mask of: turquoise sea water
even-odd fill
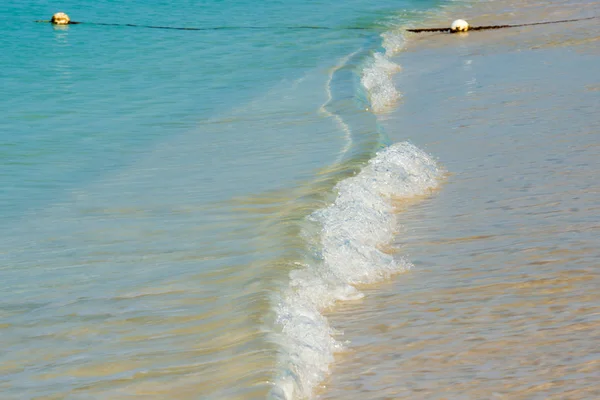
[[[74,2],[9,2],[1,10],[2,52],[0,59],[0,231],[0,388],[3,398],[249,398],[309,396],[326,374],[334,352],[341,348],[321,311],[337,300],[360,296],[349,284],[375,281],[409,266],[376,247],[392,239],[394,227],[393,209],[378,195],[413,196],[436,186],[442,170],[422,151],[401,142],[374,156],[390,142],[373,114],[393,105],[398,96],[389,78],[398,67],[385,57],[402,39],[389,32],[436,12],[436,1],[291,1]],[[35,22],[59,10],[86,24],[58,27]],[[92,23],[131,24],[224,29],[187,31],[96,25]],[[353,180],[343,181],[337,203],[333,184],[358,172],[370,158],[374,161]]]
[[[1,10],[0,90],[0,399],[216,399],[547,398],[598,398],[598,248],[597,109],[599,104],[597,19],[454,35],[404,35],[402,27],[446,24],[458,15],[477,25],[532,22],[600,16],[597,0],[491,1],[392,1],[293,1],[255,2],[8,2]],[[85,23],[61,28],[32,21],[49,18],[57,10]],[[118,24],[201,28],[205,30],[170,30]]]

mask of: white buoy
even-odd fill
[[[50,22],[53,24],[58,25],[68,25],[70,21],[70,19],[68,15],[62,12],[58,12],[53,15]]]
[[[469,27],[469,25],[466,20],[460,19],[456,19],[458,20],[453,21],[450,28],[452,32],[464,32],[468,31]]]

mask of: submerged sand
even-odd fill
[[[341,305],[330,315],[333,324],[349,342],[347,352],[340,354],[318,398],[327,399],[550,399],[588,399],[600,397],[600,268],[600,177],[600,116],[600,27],[597,19],[578,22],[452,35],[432,34],[411,37],[406,50],[395,60],[404,68],[396,77],[396,86],[405,96],[395,111],[381,117],[381,122],[394,142],[408,139],[437,158],[451,173],[445,186],[426,201],[403,209],[396,246],[417,267],[386,284],[364,288],[365,300]],[[473,25],[530,22],[600,15],[600,2],[486,2],[460,12]]]

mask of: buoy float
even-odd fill
[[[456,19],[458,20],[453,21],[450,28],[451,32],[465,32],[469,30],[469,25],[466,20],[460,19]]]
[[[70,19],[68,15],[66,13],[60,12],[56,12],[52,17],[50,21],[52,24],[59,25],[67,25],[70,23]]]

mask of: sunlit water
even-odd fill
[[[391,143],[377,123],[375,114],[399,99],[389,76],[398,69],[383,56],[381,32],[436,12],[437,2],[213,2],[73,2],[54,3],[10,1],[2,10],[0,157],[0,347],[0,389],[2,398],[251,398],[308,396],[327,373],[335,351],[342,349],[321,312],[328,302],[349,296],[352,283],[382,279],[406,266],[378,249],[379,243],[353,231],[371,229],[383,242],[392,240],[394,215],[379,188],[385,188],[388,195],[411,196],[437,187],[442,170],[429,155],[406,143],[383,149]],[[58,27],[32,21],[47,18],[61,10],[84,24]],[[355,207],[352,215],[332,205],[337,195],[334,184],[361,171],[366,170],[345,184],[347,195],[339,204]],[[187,31],[96,25],[102,23],[227,29]],[[321,298],[295,288],[309,281],[321,285]],[[363,253],[363,263],[345,272],[344,261]],[[311,345],[321,348],[324,354],[310,354]],[[320,226],[334,230],[321,238]],[[303,320],[307,306],[313,313]]]
[[[388,398],[597,397],[597,264],[598,190],[595,134],[598,130],[597,30],[595,22],[453,36],[403,37],[401,26],[447,22],[462,5],[445,6],[432,2],[204,2],[177,4],[65,3],[60,6],[76,21],[237,29],[177,31],[85,24],[60,28],[31,22],[55,13],[55,4],[12,2],[2,12],[3,41],[0,137],[0,229],[0,390],[3,398],[174,398],[178,399],[325,398]],[[519,22],[593,15],[597,3],[494,3],[470,7],[463,14],[480,22]]]

